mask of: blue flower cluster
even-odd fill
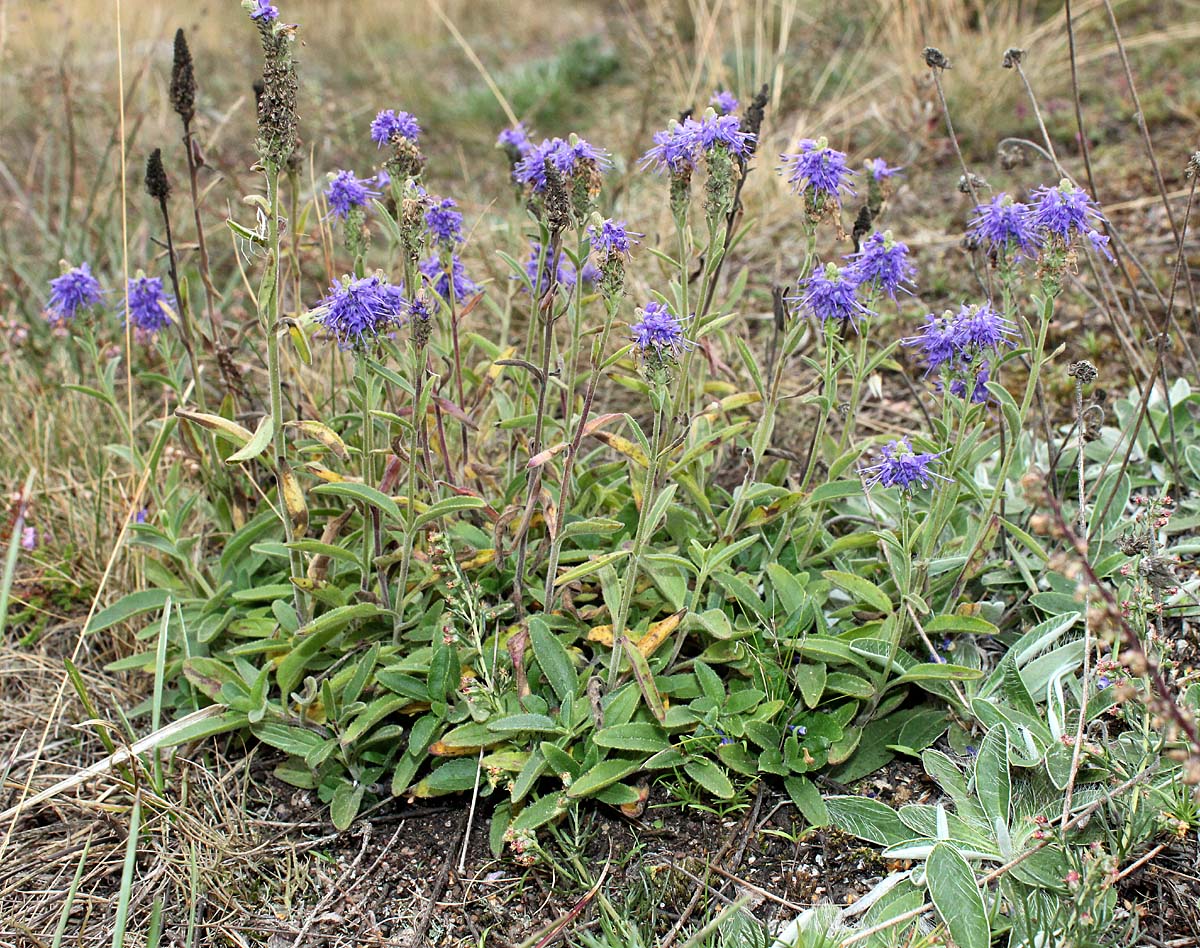
[[[533,289],[534,298],[540,298],[550,286],[552,274],[556,285],[564,289],[572,289],[581,275],[585,284],[595,283],[599,276],[599,271],[590,261],[584,264],[581,273],[577,273],[576,268],[560,249],[555,264],[550,260],[548,251],[543,257],[543,248],[539,241],[531,241],[529,254],[523,267]],[[539,278],[538,273],[539,260],[543,269]]]
[[[333,285],[316,310],[317,321],[334,336],[340,346],[346,348],[361,347],[376,337],[395,329],[403,323],[408,307],[401,288],[388,283],[380,276],[375,275],[356,279],[347,279]]]
[[[947,311],[940,315],[929,313],[920,333],[902,340],[903,345],[919,349],[926,363],[925,377],[938,372],[944,382],[948,380],[950,393],[960,397],[968,397],[968,385],[970,381],[970,401],[983,404],[989,398],[986,384],[990,377],[991,359],[995,357],[1002,346],[1013,346],[1016,327],[987,303],[975,306],[963,305],[957,313]]]
[[[724,148],[730,155],[743,156],[748,155],[755,140],[752,134],[741,129],[741,121],[736,115],[711,112],[699,121],[689,117],[682,122],[672,122],[668,128],[653,134],[653,146],[642,157],[639,165],[675,175],[684,175],[694,170],[699,161],[718,147]]]
[[[604,170],[612,164],[607,152],[573,135],[570,140],[559,138],[546,139],[536,146],[530,145],[521,160],[514,165],[513,176],[518,183],[528,186],[536,194],[545,190],[546,184],[545,166],[547,162],[565,178],[570,178],[575,174],[586,169]]]
[[[373,189],[377,179],[359,179],[352,171],[339,170],[331,178],[325,194],[330,210],[330,216],[345,219],[353,208],[366,206],[370,198],[380,196],[380,191]]]
[[[1108,237],[1098,230],[1106,223],[1096,204],[1085,191],[1064,180],[1056,187],[1041,187],[1032,192],[1030,204],[1016,201],[1003,191],[986,204],[977,206],[968,229],[968,238],[1001,261],[1036,258],[1049,247],[1064,251],[1072,251],[1080,239],[1086,239],[1093,248],[1111,260]]]
[[[865,485],[869,489],[876,486],[889,487],[898,487],[903,491],[910,491],[919,486],[926,489],[933,481],[950,479],[933,470],[933,463],[941,454],[915,452],[907,438],[890,441],[882,448],[880,460],[875,464],[861,469]]]
[[[67,271],[60,276],[50,281],[50,298],[45,312],[51,323],[58,323],[75,318],[81,310],[85,310],[100,304],[103,298],[103,292],[99,283],[92,274],[90,266],[86,261]]]
[[[479,292],[479,286],[467,275],[465,267],[459,255],[453,253],[448,266],[436,254],[424,260],[419,264],[419,269],[427,284],[435,294],[447,302],[453,297],[455,301],[462,302]]]
[[[370,127],[371,139],[380,147],[397,139],[404,139],[415,144],[419,140],[421,128],[416,118],[408,112],[387,109],[378,112]]]
[[[829,202],[840,208],[843,195],[855,193],[850,181],[856,174],[848,167],[846,153],[830,148],[826,139],[822,138],[816,140],[806,139],[799,141],[798,152],[782,154],[783,169],[794,192],[801,194],[815,207],[820,207]],[[887,169],[893,173],[897,169]]]
[[[140,333],[148,336],[154,334],[170,325],[173,313],[173,302],[164,290],[162,279],[154,277],[139,276],[129,279],[127,286],[129,320]]]
[[[643,358],[659,361],[673,360],[690,346],[685,337],[682,322],[667,305],[656,301],[651,301],[642,308],[639,321],[631,326],[634,345]]]

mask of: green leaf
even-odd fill
[[[358,741],[364,734],[389,715],[397,711],[409,703],[409,699],[398,695],[390,695],[372,700],[363,712],[356,717],[353,722],[340,737],[341,747],[350,747]]]
[[[695,782],[712,794],[720,799],[731,799],[735,793],[734,787],[725,773],[721,768],[711,761],[703,758],[693,757],[684,763],[683,769]]]
[[[560,587],[591,575],[606,566],[617,562],[629,556],[631,551],[626,549],[621,549],[594,557],[558,575],[554,582],[555,587]]]
[[[330,816],[335,828],[340,831],[346,830],[353,822],[359,811],[363,798],[365,787],[360,784],[344,781],[338,785],[334,792],[330,805]]]
[[[982,677],[983,672],[975,668],[947,663],[934,663],[930,662],[914,665],[898,677],[890,681],[888,688],[911,682],[922,681],[938,681],[951,680],[960,681],[973,680]]]
[[[251,733],[264,743],[297,757],[303,757],[326,743],[327,739],[316,732],[275,721],[264,721],[250,727]]]
[[[435,769],[413,789],[414,795],[420,797],[433,796],[470,790],[475,786],[478,770],[478,761],[474,756],[449,760]]]
[[[488,730],[499,734],[529,732],[538,733],[555,732],[560,730],[555,721],[547,715],[532,713],[518,713],[489,720],[486,725]]]
[[[815,785],[812,781],[805,777],[789,777],[784,780],[784,785],[789,796],[797,808],[811,826],[821,826],[828,825],[830,821],[830,815],[825,803]]]
[[[444,499],[432,505],[423,513],[416,518],[415,525],[418,529],[424,525],[452,513],[483,508],[486,504],[482,498],[467,496],[457,496]]]
[[[645,657],[637,647],[627,637],[622,636],[622,652],[629,658],[634,676],[648,708],[660,724],[664,721],[666,712],[665,707],[654,680],[654,676]]]
[[[942,842],[935,845],[927,860],[925,874],[931,900],[959,948],[989,948],[991,938],[987,909],[970,864],[950,843]]]
[[[865,797],[835,795],[825,799],[830,824],[849,834],[881,846],[890,846],[909,839],[911,834],[904,826],[895,811],[881,802]]]
[[[852,574],[834,570],[827,570],[822,572],[823,577],[839,588],[849,594],[856,603],[870,605],[873,609],[889,614],[893,608],[890,598],[878,587],[866,579]]]
[[[636,760],[620,759],[607,759],[599,762],[575,780],[567,791],[567,796],[576,799],[589,796],[642,768],[643,762],[640,758]]]
[[[272,416],[268,414],[262,417],[250,441],[245,445],[226,459],[227,464],[241,463],[255,459],[271,444],[275,428]]]
[[[813,663],[802,663],[795,668],[794,675],[805,704],[809,708],[815,708],[820,702],[826,686],[826,664],[819,662]]]
[[[375,507],[397,523],[405,523],[405,518],[398,505],[390,496],[368,485],[351,482],[340,482],[336,483],[323,483],[312,487],[310,492],[314,494],[334,496]]]
[[[578,677],[573,663],[565,647],[540,616],[534,616],[529,619],[530,642],[537,662],[551,687],[561,703],[574,696],[578,687]]]
[[[170,594],[168,590],[156,588],[130,593],[93,616],[85,630],[85,634],[93,634],[111,627],[143,613],[162,610]]]
[[[276,681],[285,700],[300,680],[309,663],[323,647],[327,644],[351,622],[383,614],[384,610],[370,603],[359,603],[333,609],[319,617],[300,630],[300,641],[280,662],[276,669]]]
[[[512,822],[512,829],[519,831],[532,831],[550,822],[569,808],[569,802],[564,794],[556,794],[552,793],[528,804],[524,807]]]
[[[993,829],[998,822],[1007,828],[1010,820],[1011,780],[1009,765],[1007,731],[1002,727],[992,727],[981,742],[975,764],[975,785],[980,803]]]
[[[598,746],[646,753],[655,753],[669,748],[671,744],[664,730],[656,724],[641,722],[635,722],[602,729],[594,733],[593,740]]]
[[[998,633],[997,627],[992,623],[982,618],[970,616],[962,616],[955,614],[946,614],[933,617],[924,626],[926,633],[930,635],[939,634],[956,633],[982,635],[994,635]]]

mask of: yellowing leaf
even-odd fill
[[[637,644],[638,649],[647,659],[653,654],[680,624],[682,617],[686,614],[686,609],[682,609],[677,612],[658,622],[651,625],[647,633]]]

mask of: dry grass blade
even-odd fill
[[[127,747],[120,748],[112,754],[69,777],[61,780],[0,813],[0,820],[11,820],[14,824],[19,817],[35,806],[135,758],[144,753],[167,745],[178,735],[192,726],[215,717],[225,709],[224,705],[214,704],[193,712],[149,734]]]

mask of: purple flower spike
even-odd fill
[[[845,153],[829,148],[826,139],[816,140],[806,139],[799,142],[799,152],[781,155],[787,177],[793,191],[815,199],[828,198],[840,207],[843,194],[854,194],[850,181],[854,174],[847,166]]]
[[[552,272],[555,284],[565,289],[573,288],[577,279],[576,269],[560,249],[556,263],[551,261],[548,254],[542,259],[543,252],[541,243],[537,241],[530,241],[530,253],[525,264],[525,271],[533,288],[534,298],[540,298],[550,287]],[[540,279],[538,273],[539,259],[542,264],[542,273]]]
[[[50,294],[47,310],[47,317],[55,324],[74,318],[81,310],[95,306],[102,301],[103,293],[87,262],[83,263],[50,281]]]
[[[343,348],[357,347],[365,344],[375,337],[392,330],[402,323],[407,309],[407,303],[400,288],[389,284],[377,275],[343,282],[332,285],[329,295],[319,303],[317,319],[336,339]]]
[[[861,285],[873,286],[895,299],[897,290],[909,292],[904,285],[911,284],[917,270],[908,259],[909,249],[905,243],[893,240],[891,230],[882,234],[875,232],[863,243],[859,252],[844,258],[849,261],[849,270],[854,280]]]
[[[726,90],[721,90],[714,93],[710,99],[709,103],[719,115],[729,115],[736,112],[739,107],[739,101],[732,93]]]
[[[531,147],[525,155],[514,167],[513,176],[517,182],[526,185],[537,194],[546,188],[545,165],[548,160],[557,173],[569,178],[578,170],[581,163],[589,163],[602,170],[608,167],[611,163],[608,153],[573,135],[571,140],[556,138],[543,140],[541,144]]]
[[[416,144],[422,131],[416,118],[408,112],[387,109],[380,111],[372,122],[370,130],[372,140],[380,147],[398,138],[402,138]]]
[[[171,302],[164,290],[162,279],[140,276],[127,281],[129,318],[137,330],[146,335],[152,335],[171,324]]]
[[[984,247],[989,253],[1001,258],[1010,254],[1014,257],[1035,257],[1043,241],[1030,206],[1014,201],[1008,194],[1001,192],[990,203],[976,206],[976,215],[971,222],[967,235]]]
[[[667,305],[653,301],[642,307],[640,320],[631,326],[635,346],[644,358],[662,361],[674,359],[690,345],[684,335],[682,323]]]
[[[330,208],[330,216],[345,219],[353,208],[366,206],[370,197],[378,197],[380,192],[374,189],[375,179],[360,180],[352,171],[339,170],[331,179],[325,194]]]
[[[965,350],[973,347],[977,349],[997,349],[1002,345],[1016,345],[1012,338],[1016,332],[1015,325],[995,311],[987,302],[974,307],[963,305],[955,319],[956,344],[959,348]]]
[[[823,323],[831,321],[848,322],[857,330],[857,320],[874,315],[857,298],[858,283],[850,267],[840,268],[831,263],[822,268],[817,268],[806,282],[800,295],[790,299]]]
[[[870,489],[876,486],[889,487],[898,487],[903,491],[912,491],[917,485],[925,489],[937,480],[949,481],[951,479],[934,471],[931,467],[940,454],[914,452],[907,437],[890,442],[882,448],[880,461],[874,465],[862,468],[860,472],[865,478],[865,486]]]
[[[926,377],[938,370],[944,365],[953,363],[959,354],[958,338],[953,315],[948,311],[940,316],[930,313],[925,317],[926,321],[920,333],[900,340],[904,346],[920,348],[926,361]]]

